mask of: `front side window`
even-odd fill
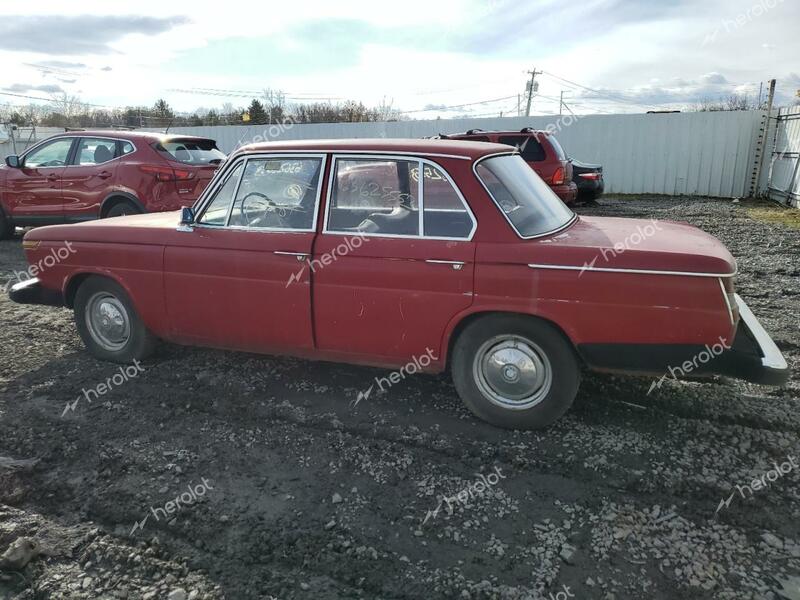
[[[79,165],[94,165],[107,162],[116,157],[116,141],[107,139],[83,138],[78,138],[78,149],[74,164]]]
[[[494,157],[482,160],[476,167],[477,175],[499,208],[519,235],[524,238],[545,234],[564,226],[574,218],[574,214],[526,163],[518,154]]]
[[[239,180],[243,166],[243,162],[240,162],[229,172],[222,186],[218,188],[211,202],[208,207],[200,218],[199,223],[208,225],[223,226],[226,224],[228,214]]]
[[[31,168],[62,167],[66,165],[73,139],[71,138],[60,138],[44,145],[38,148],[25,156],[24,167]]]
[[[378,158],[374,159],[345,158],[336,160],[328,216],[328,232],[358,232],[388,235],[400,235],[419,236],[419,182],[414,177],[414,169],[418,169],[419,161]]]
[[[322,157],[294,157],[272,158],[252,158],[247,161],[233,207],[229,225],[250,228],[300,230],[310,231],[315,228],[315,217],[318,201],[319,185],[323,164]]]

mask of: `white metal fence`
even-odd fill
[[[772,152],[768,172],[768,194],[773,199],[800,207],[800,107],[779,110],[776,120]]]
[[[593,115],[582,117],[552,116],[384,122],[372,123],[300,124],[288,127],[274,126],[231,126],[174,128],[169,131],[215,138],[221,149],[228,152],[253,140],[359,138],[417,138],[442,133],[452,133],[474,128],[516,130],[528,126],[543,130],[549,125],[557,128],[555,134],[570,157],[603,165],[607,191],[611,193],[640,194],[696,195],[726,197],[744,197],[749,192],[759,131],[765,113],[761,111],[718,112],[618,115]]]

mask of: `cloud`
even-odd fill
[[[128,15],[83,15],[77,16],[55,15],[41,16],[6,16],[0,19],[0,49],[10,51],[27,51],[45,54],[76,55],[108,54],[115,53],[113,44],[123,37],[130,34],[157,35],[189,22],[188,17],[178,16],[160,18],[156,17]]]
[[[706,83],[711,84],[725,84],[729,81],[720,73],[713,72],[703,75],[701,79]]]
[[[81,69],[87,67],[86,63],[65,61],[59,60],[45,60],[32,63],[29,63],[33,66],[57,69]]]
[[[52,94],[65,93],[65,91],[61,86],[52,84],[36,85],[21,84],[17,83],[2,89],[11,92],[19,93],[30,92],[43,92]]]

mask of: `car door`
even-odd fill
[[[43,143],[35,147],[23,156],[21,168],[8,169],[4,194],[6,204],[14,221],[20,224],[33,224],[62,221],[63,215],[62,186],[62,176],[70,156],[74,138],[70,137],[61,137]]]
[[[354,355],[367,362],[404,364],[414,357],[430,353],[440,357],[442,336],[449,321],[472,304],[475,247],[472,241],[476,222],[463,197],[444,168],[429,161],[410,157],[340,156],[334,158],[327,197],[324,232],[315,243],[313,261],[313,305],[316,341],[319,350]]]
[[[75,150],[68,166],[64,169],[62,177],[62,190],[64,217],[66,221],[75,221],[99,218],[101,204],[113,187],[115,181],[118,151],[117,140],[107,138],[77,137]]]
[[[325,156],[317,154],[253,155],[240,158],[228,166],[204,196],[194,227],[174,232],[165,250],[164,277],[167,310],[173,336],[177,341],[260,352],[303,352],[313,347],[310,272],[307,262],[312,250]]]

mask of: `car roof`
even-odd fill
[[[330,139],[281,141],[257,143],[244,146],[236,153],[245,153],[285,151],[303,151],[349,153],[369,153],[431,155],[445,155],[474,160],[492,154],[513,152],[513,149],[506,145],[493,143],[455,140],[362,138],[363,139]]]
[[[52,137],[94,137],[109,138],[127,140],[160,141],[167,141],[171,139],[195,139],[200,140],[213,139],[199,136],[185,135],[175,133],[167,134],[158,132],[140,131],[135,131],[120,129],[99,129],[95,130],[83,130],[67,131]]]
[[[463,132],[447,134],[442,134],[443,136],[450,137],[456,136],[461,137],[481,137],[489,135],[539,136],[545,135],[546,136],[552,135],[550,131],[544,130],[539,130],[529,129],[524,131],[516,130],[472,130],[468,132]]]

